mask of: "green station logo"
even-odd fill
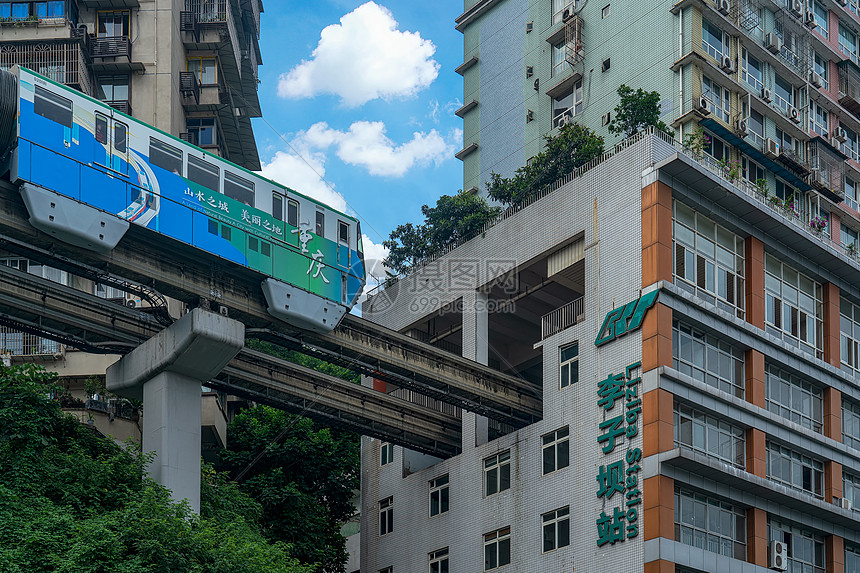
[[[641,326],[646,313],[655,303],[660,290],[655,290],[647,294],[607,313],[594,345],[600,346],[637,329]]]

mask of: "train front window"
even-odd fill
[[[73,105],[71,100],[58,95],[51,92],[47,89],[40,86],[36,85],[34,95],[34,111],[35,113],[71,129],[73,124]]]
[[[182,171],[182,151],[157,139],[150,137],[150,145],[149,160],[152,165],[160,167],[166,170],[180,175]]]
[[[287,221],[290,226],[298,228],[299,224],[299,202],[292,200],[288,200],[288,208]]]
[[[344,245],[349,245],[349,225],[343,221],[339,221],[339,242]]]
[[[218,191],[219,187],[220,171],[218,167],[196,157],[188,155],[188,166],[187,175],[188,179],[213,191]]]
[[[96,113],[95,118],[95,138],[98,143],[107,145],[108,141],[108,120],[106,116]]]
[[[127,153],[127,126],[119,122],[114,122],[114,147],[116,152],[121,153]]]
[[[250,181],[237,176],[229,172],[225,172],[224,177],[224,194],[229,197],[249,206],[254,206],[254,184]]]
[[[325,219],[325,215],[323,211],[316,211],[316,221],[315,232],[318,236],[323,237],[324,235]]]

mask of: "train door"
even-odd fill
[[[343,267],[349,267],[350,261],[350,243],[349,239],[350,235],[350,227],[348,223],[338,220],[337,260],[338,264]]]
[[[112,170],[127,176],[129,155],[128,150],[128,126],[124,123],[99,112],[95,112],[95,141],[94,158],[96,162]]]

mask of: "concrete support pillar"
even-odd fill
[[[484,365],[488,365],[489,349],[488,311],[487,294],[476,291],[468,291],[463,294],[462,331],[463,357],[467,358]],[[488,441],[488,421],[486,417],[470,412],[463,412],[462,423],[462,446],[464,452]]]
[[[823,285],[823,308],[824,346],[824,360],[838,369],[840,366],[840,297],[839,288],[830,282]]]
[[[746,307],[746,319],[750,324],[763,329],[765,313],[764,282],[764,247],[762,241],[754,237],[748,237],[745,242],[745,267],[746,275],[745,285]]]
[[[825,462],[824,472],[825,484],[824,489],[825,499],[828,503],[832,503],[834,498],[843,498],[843,482],[842,465],[834,461],[830,460]]]
[[[673,363],[673,355],[672,342],[673,338],[672,327],[673,314],[671,308],[661,303],[657,303],[645,316],[642,325],[642,343],[643,347],[642,362],[642,371],[646,372],[661,366],[671,367]]]
[[[767,567],[767,550],[768,546],[767,541],[767,514],[764,510],[757,508],[749,508],[746,513],[747,521],[747,560],[748,562],[761,567]]]
[[[641,200],[642,258],[642,288],[646,287],[661,280],[672,282],[672,191],[670,187],[660,181],[650,184],[642,189]]]
[[[824,435],[838,442],[842,442],[842,400],[840,391],[832,387],[827,386],[824,390],[823,395],[823,409]]]
[[[643,419],[643,454],[645,457],[674,449],[673,416],[674,395],[663,389],[658,388],[644,394],[642,411]]]
[[[829,535],[825,540],[825,551],[826,569],[827,573],[845,573],[845,559],[844,538],[833,535]]]
[[[751,349],[745,352],[745,397],[747,401],[759,407],[766,408],[765,362],[763,353]]]
[[[200,511],[201,426],[201,384],[213,377],[233,358],[244,345],[244,324],[201,309],[195,309],[108,368],[105,387],[116,394],[143,400],[146,417],[143,430],[143,451],[156,453],[148,469],[152,478],[170,490],[175,501],[187,500],[194,512]]]
[[[766,434],[761,430],[755,428],[751,428],[746,431],[746,471],[754,475],[764,478],[766,477]]]
[[[657,475],[644,480],[643,485],[644,528],[645,540],[660,538],[674,539],[674,479],[661,475]]]
[[[661,560],[649,562],[644,564],[644,573],[675,573],[675,564],[669,561]]]

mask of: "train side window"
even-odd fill
[[[180,175],[182,171],[182,151],[155,138],[150,137],[150,143],[149,160],[151,164]]]
[[[271,255],[271,245],[268,243],[264,241],[260,241],[260,251],[263,256],[270,257]]]
[[[248,235],[248,246],[249,250],[256,252],[260,251],[259,250],[259,240],[255,237],[251,235]]]
[[[36,85],[34,99],[34,111],[35,113],[71,129],[73,125],[73,101],[53,93],[43,87]]]
[[[221,237],[226,240],[230,241],[231,239],[231,229],[232,228],[227,225],[222,224],[221,227]]]
[[[283,221],[283,196],[277,193],[272,193],[272,214],[275,220]]]
[[[105,116],[96,112],[95,117],[95,138],[98,143],[107,145],[108,141],[108,118]]]
[[[218,167],[196,157],[189,155],[187,173],[188,179],[214,191],[218,191],[219,187],[219,179],[220,171]]]
[[[316,213],[316,222],[315,231],[316,235],[320,237],[324,237],[325,219],[325,212],[318,210]]]
[[[217,236],[218,234],[218,225],[217,221],[210,219],[208,221],[208,231],[209,233]]]
[[[125,124],[114,121],[114,148],[117,153],[127,153],[127,127]]]
[[[252,207],[254,206],[254,186],[253,182],[240,177],[232,173],[225,171],[224,178],[224,195]]]
[[[338,221],[338,235],[339,243],[349,247],[349,225],[342,221]]]
[[[294,227],[299,227],[299,203],[294,200],[288,200],[288,209],[287,220],[288,224]]]

